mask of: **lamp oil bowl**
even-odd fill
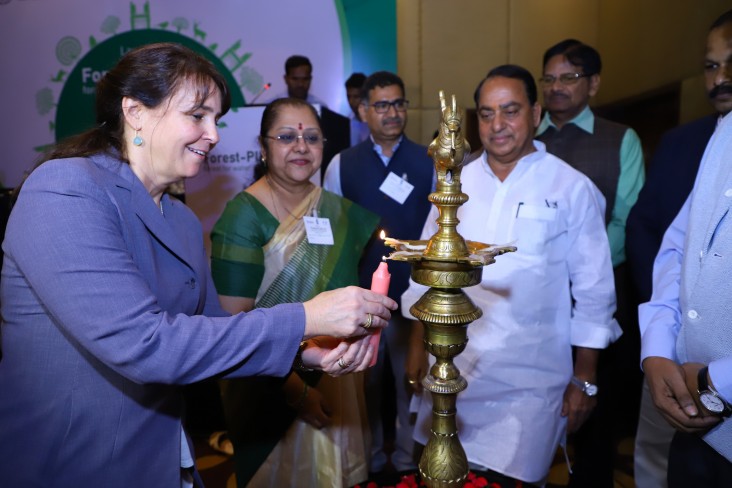
[[[388,259],[408,262],[412,265],[411,276],[414,281],[431,288],[409,309],[425,326],[424,342],[426,350],[437,359],[422,383],[424,389],[431,392],[433,403],[431,435],[419,463],[420,475],[429,488],[462,487],[468,475],[468,464],[465,452],[459,441],[456,422],[456,404],[457,394],[467,388],[467,383],[453,363],[453,358],[463,351],[467,343],[467,325],[482,316],[482,312],[461,289],[481,283],[483,266],[494,263],[496,256],[517,250],[512,246],[497,246],[465,240],[457,231],[457,211],[469,198],[461,189],[460,177],[465,158],[470,152],[470,147],[463,134],[462,125],[463,115],[453,94],[450,106],[446,102],[444,92],[439,92],[442,116],[438,135],[429,146],[428,153],[433,160],[437,174],[436,191],[428,196],[439,212],[438,230],[429,240],[405,241],[386,237],[384,242],[395,250]]]

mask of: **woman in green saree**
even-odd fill
[[[357,266],[362,250],[378,223],[378,216],[347,200],[323,190],[310,181],[321,165],[324,140],[316,112],[308,103],[297,99],[281,99],[271,103],[264,111],[259,138],[266,174],[229,203],[212,233],[212,271],[222,305],[231,313],[269,307],[280,303],[304,301],[324,291],[358,283]],[[239,487],[294,486],[333,487],[351,486],[367,479],[368,428],[363,392],[363,373],[334,377],[317,373],[292,372],[286,379],[258,378],[222,382],[221,388],[230,436],[233,443],[237,483]],[[327,344],[335,339],[322,337],[315,340]]]

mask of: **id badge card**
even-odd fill
[[[304,216],[303,219],[306,231],[308,241],[310,244],[329,245],[335,244],[329,219],[320,217]]]
[[[414,188],[414,185],[410,184],[405,178],[401,178],[391,171],[378,189],[402,205],[406,200]]]

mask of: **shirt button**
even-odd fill
[[[698,318],[698,314],[697,311],[693,310],[689,310],[687,313],[688,318],[693,319],[691,320]]]
[[[724,194],[727,197],[732,197],[732,187],[731,189],[727,189]]]

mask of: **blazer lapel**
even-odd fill
[[[131,205],[133,210],[138,216],[150,233],[155,236],[158,241],[174,254],[191,267],[191,258],[188,248],[185,244],[175,232],[172,226],[167,222],[160,209],[154,202],[139,180],[132,188],[131,197]]]
[[[193,269],[196,269],[192,265],[196,257],[191,255],[188,247],[175,232],[172,226],[168,223],[158,207],[140,181],[127,164],[107,155],[98,155],[94,157],[96,162],[118,176],[114,184],[114,190],[121,205],[126,205],[135,213],[142,222],[147,230],[151,234],[166,248]],[[165,195],[163,199],[169,199]]]
[[[732,166],[728,155],[732,153],[732,138],[725,139],[717,133],[712,138],[707,148],[704,161],[700,170],[703,174],[698,186],[705,189],[705,193],[698,198],[703,202],[700,206],[709,208],[709,218],[702,249],[708,252],[718,228],[725,218],[729,218],[728,214],[732,205]],[[700,184],[706,178],[705,184]]]

